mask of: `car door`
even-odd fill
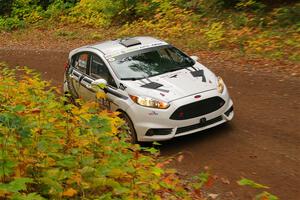
[[[95,80],[100,79],[104,79],[108,82],[107,83],[108,90],[113,90],[117,88],[115,81],[112,76],[109,70],[101,58],[95,54],[91,53],[89,57],[90,61],[89,62],[89,68],[87,71],[86,75],[84,75],[80,82],[79,95],[83,97],[84,99],[89,101],[93,101],[97,100],[101,105],[103,107],[110,110],[114,110],[113,97],[112,98],[110,94],[107,94],[107,98],[97,99],[96,97],[96,93],[99,92],[105,92],[98,88],[94,88],[91,83]]]
[[[88,68],[89,60],[89,54],[85,52],[82,52],[77,54],[72,57],[72,64],[71,62],[72,67],[71,67],[68,75],[69,77],[70,90],[73,90],[70,92],[75,93],[71,95],[73,95],[77,98],[81,97],[80,94],[80,86],[81,86],[80,82],[83,77],[86,73]]]

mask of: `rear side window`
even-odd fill
[[[74,67],[84,73],[88,72],[87,71],[88,61],[88,57],[89,57],[88,53],[82,53],[78,55],[77,54],[75,59],[74,62]]]

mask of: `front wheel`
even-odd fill
[[[128,141],[132,143],[133,144],[137,143],[138,142],[136,132],[133,124],[131,120],[127,114],[123,112],[120,114],[120,118],[124,120],[126,125],[129,129],[128,130]]]
[[[65,99],[64,101],[64,105],[72,104],[76,105],[76,101],[75,100],[70,93],[66,92],[64,95]]]

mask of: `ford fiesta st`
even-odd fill
[[[64,92],[69,93],[71,97],[97,101],[110,110],[120,112],[122,117],[127,123],[130,131],[132,142],[141,141],[161,141],[201,131],[218,125],[231,120],[234,114],[233,109],[233,104],[226,87],[221,77],[217,76],[207,68],[198,62],[196,56],[190,57],[175,47],[161,40],[150,37],[133,37],[102,42],[97,44],[80,47],[70,52],[64,79]],[[96,99],[96,93],[102,89],[98,85],[104,85],[103,91],[107,94],[107,99]]]

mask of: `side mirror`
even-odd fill
[[[190,59],[191,57],[194,61],[198,61],[199,59],[199,57],[197,56],[190,56]]]
[[[102,89],[106,88],[107,84],[107,81],[104,79],[96,79],[98,80],[94,80],[91,84],[93,88]]]

